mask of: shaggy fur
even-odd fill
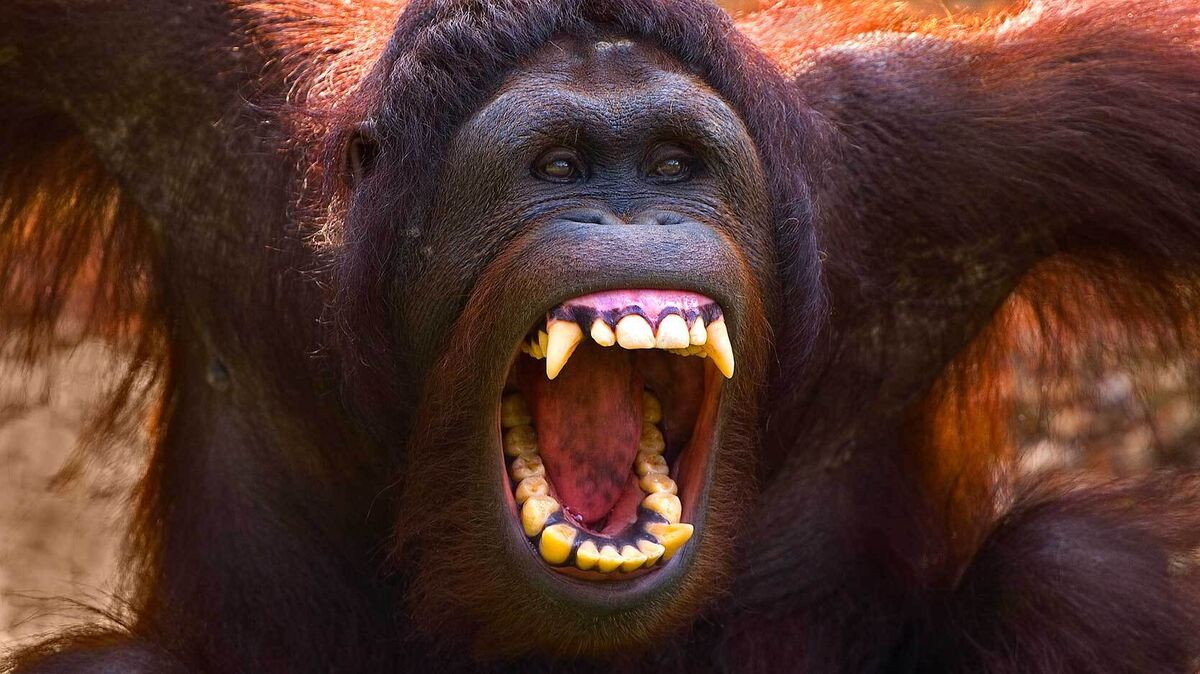
[[[382,671],[410,669],[887,672],[1192,672],[1200,655],[1200,616],[1193,561],[1200,525],[1199,486],[1191,476],[1160,476],[1129,484],[1021,483],[1008,478],[1004,355],[1032,328],[1052,369],[1082,340],[1099,339],[1195,359],[1200,222],[1200,5],[1192,0],[1063,0],[984,20],[921,22],[867,3],[780,3],[739,23],[699,0],[420,0],[408,6],[311,0],[111,3],[9,0],[0,18],[0,306],[14,326],[2,338],[36,360],[67,307],[84,308],[85,331],[120,338],[138,353],[129,383],[143,385],[142,367],[159,373],[157,442],[130,547],[131,609],[107,623],[13,655],[19,671]],[[761,309],[775,340],[757,429],[756,481],[738,539],[699,564],[695,585],[716,584],[717,556],[740,553],[727,593],[699,598],[647,652],[630,647],[618,659],[478,662],[458,644],[470,628],[445,620],[417,629],[432,610],[411,594],[409,557],[428,544],[402,510],[418,472],[406,453],[445,419],[420,395],[432,374],[465,366],[443,357],[449,345],[406,333],[390,308],[420,279],[419,238],[396,233],[426,227],[440,158],[456,128],[527,55],[557,35],[619,32],[663,48],[720,92],[746,121],[769,173],[782,301]],[[341,153],[353,133],[373,133],[405,179],[345,186]],[[118,419],[137,386],[125,384],[100,420]],[[485,603],[500,596],[483,576],[469,595]],[[503,617],[513,606],[481,607]]]

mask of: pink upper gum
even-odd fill
[[[709,305],[716,306],[716,302],[707,296],[690,291],[672,290],[642,290],[620,289],[588,294],[571,299],[561,305],[556,309],[566,309],[583,306],[595,310],[598,314],[630,307],[639,307],[655,329],[665,310],[676,308],[687,318],[689,313],[696,312]],[[692,319],[688,318],[689,325]]]

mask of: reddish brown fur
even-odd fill
[[[646,660],[630,655],[618,669],[1011,672],[1186,672],[1200,654],[1197,591],[1188,553],[1200,545],[1196,484],[1187,476],[1097,487],[998,483],[1006,457],[1002,360],[1018,330],[1035,324],[1050,368],[1080,340],[1100,338],[1194,355],[1195,271],[1200,255],[1200,8],[1194,1],[1073,2],[962,22],[905,19],[889,4],[783,2],[739,24],[782,76],[710,12],[686,2],[591,2],[581,14],[658,43],[702,72],[747,118],[773,176],[786,295],[775,326],[777,359],[756,467],[762,491],[750,505],[732,588]],[[0,9],[0,212],[0,305],[30,360],[42,355],[81,279],[95,288],[80,335],[116,336],[138,354],[128,382],[141,386],[141,367],[162,373],[162,425],[134,539],[131,570],[143,580],[130,610],[110,626],[47,643],[15,659],[30,670],[377,671],[428,664],[475,667],[444,647],[465,635],[445,616],[421,635],[405,614],[409,578],[379,571],[409,466],[382,438],[410,436],[371,403],[410,409],[426,371],[407,380],[360,364],[394,363],[383,307],[383,263],[404,252],[380,219],[365,233],[344,230],[348,196],[339,182],[341,144],[357,121],[387,100],[389,77],[411,86],[411,127],[389,130],[411,147],[438,148],[499,75],[556,29],[583,30],[571,3],[422,2],[422,10],[467,18],[432,31],[410,13],[389,48],[398,5],[305,1],[146,5],[16,1]],[[431,186],[414,183],[385,186],[419,215]],[[398,53],[444,63],[444,71],[389,69]],[[504,593],[484,579],[469,594],[485,603]],[[714,552],[693,581],[711,584],[720,565]],[[126,387],[101,420],[139,399]],[[813,293],[818,272],[834,313],[824,322],[824,297]],[[402,543],[420,532],[409,522],[398,533]],[[446,58],[447,43],[474,48]],[[511,31],[489,32],[505,16]]]

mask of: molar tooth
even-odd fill
[[[559,510],[560,506],[556,500],[548,496],[533,496],[524,503],[521,510],[521,516],[522,526],[528,538],[532,538],[542,531],[548,518],[555,512]]]
[[[538,496],[549,496],[549,487],[548,483],[544,477],[537,476],[533,476],[522,479],[516,488],[514,496],[517,504],[522,505],[531,498]]]
[[[621,550],[621,554],[623,561],[621,565],[621,570],[628,573],[641,568],[647,559],[646,555],[632,545],[627,544]]]
[[[704,349],[712,359],[714,363],[726,378],[732,378],[734,370],[734,356],[725,322],[720,318],[707,327],[708,339]]]
[[[519,426],[531,424],[532,418],[522,394],[516,393],[503,396],[501,406],[501,423],[503,428],[507,429]]]
[[[653,536],[664,549],[662,557],[663,561],[671,559],[674,555],[692,536],[694,532],[693,524],[670,524],[654,523],[646,526],[645,531]]]
[[[643,421],[655,424],[662,420],[662,414],[661,403],[654,395],[647,391],[643,391]]]
[[[660,349],[684,348],[689,346],[689,333],[686,323],[682,317],[676,314],[670,314],[660,321],[654,347]]]
[[[590,335],[593,340],[601,346],[608,347],[613,346],[616,342],[616,337],[612,329],[605,323],[603,319],[597,318],[592,324],[590,330]]]
[[[689,331],[690,344],[699,346],[705,344],[707,340],[707,333],[703,317],[697,317]]]
[[[666,549],[661,545],[648,540],[643,539],[638,541],[637,546],[640,551],[646,556],[647,560],[644,566],[648,568],[654,565],[661,557]]]
[[[638,447],[639,451],[661,453],[665,448],[665,443],[661,431],[653,424],[649,422],[643,422],[642,431]]]
[[[552,320],[548,326],[548,332],[546,356],[546,374],[548,379],[552,380],[557,377],[583,338],[582,329],[573,321]]]
[[[574,541],[577,535],[577,530],[564,522],[547,527],[542,533],[539,543],[539,551],[543,559],[548,563],[557,565],[565,563],[570,555]]]
[[[603,573],[609,573],[617,569],[623,561],[621,554],[615,546],[611,545],[604,545],[601,549],[596,569]]]
[[[620,319],[616,327],[616,334],[617,342],[622,348],[630,350],[641,349],[652,349],[655,345],[655,340],[653,332],[648,322],[638,314],[629,314]]]
[[[589,570],[595,567],[600,558],[600,552],[593,541],[587,540],[582,543],[576,551],[576,566],[581,570]]]
[[[651,494],[662,492],[673,494],[677,494],[678,492],[676,483],[668,475],[656,473],[649,473],[639,479],[639,485],[644,493]]]
[[[669,471],[666,461],[661,454],[653,452],[639,452],[635,459],[635,469],[639,476],[644,476],[655,473],[660,474],[667,475]]]
[[[505,431],[503,438],[503,447],[506,454],[511,457],[516,457],[525,453],[537,454],[538,449],[536,432],[531,425],[523,425],[510,428]]]
[[[510,474],[513,480],[519,481],[531,477],[545,477],[545,468],[539,455],[532,453],[527,453],[519,456],[514,460],[510,467]]]
[[[656,492],[650,494],[643,499],[642,506],[663,516],[671,524],[675,524],[679,523],[681,512],[681,504],[680,499],[676,495],[669,492]]]

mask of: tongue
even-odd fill
[[[642,381],[633,368],[632,353],[621,349],[606,349],[586,343],[581,345],[559,376],[551,381],[542,376],[533,378],[532,410],[537,427],[539,451],[560,502],[589,526],[600,523],[616,505],[628,481],[641,433]]]

